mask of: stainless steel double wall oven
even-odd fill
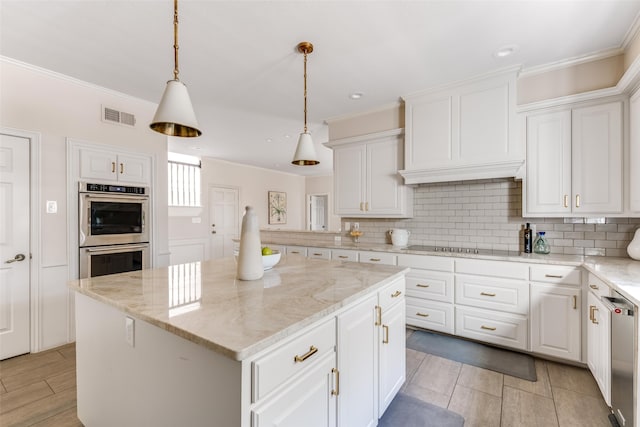
[[[149,247],[150,233],[148,222],[149,214],[149,188],[111,184],[79,182],[79,270],[80,278],[85,278],[148,268],[150,263]]]

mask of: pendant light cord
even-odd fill
[[[304,132],[307,133],[307,50],[305,50],[304,53]]]
[[[174,71],[173,69],[174,76],[174,80],[178,81],[179,80],[178,76],[179,72],[178,61],[178,48],[179,50],[178,41],[178,0],[174,0],[174,58]]]

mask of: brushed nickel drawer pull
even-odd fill
[[[375,326],[380,326],[381,324],[382,310],[381,306],[377,306],[375,307],[376,311],[376,317]]]
[[[314,346],[310,346],[310,348],[308,352],[301,356],[297,355],[293,358],[296,363],[305,361],[307,359],[316,353],[317,353],[318,349]]]
[[[600,288],[596,285],[591,284],[589,285],[591,289],[597,290]]]
[[[573,295],[573,309],[577,309],[577,296],[575,295]]]
[[[300,252],[298,251],[291,251],[291,254],[300,254]]]
[[[424,288],[428,288],[431,286],[428,284],[420,284],[420,283],[415,286],[417,287]]]
[[[339,255],[338,258],[344,259],[348,259],[350,257],[343,255]]]
[[[313,253],[314,256],[321,256],[324,254],[320,253]]]
[[[480,295],[484,296],[495,297],[496,295],[495,293],[483,292],[481,292]]]
[[[423,317],[429,317],[429,314],[419,312],[415,314],[418,316]]]
[[[382,260],[379,258],[370,258],[369,260],[373,262],[378,262]]]
[[[389,327],[386,325],[382,325],[383,331],[383,344],[388,344],[389,342]]]
[[[481,329],[493,331],[497,330],[496,329],[496,327],[490,327],[483,325],[481,325]]]
[[[340,381],[339,370],[335,368],[332,368],[332,373],[334,373],[336,378],[335,385],[335,389],[331,391],[331,395],[338,396],[340,391],[339,390],[339,383]]]
[[[560,279],[564,277],[561,275],[555,275],[549,274],[545,274],[545,277],[550,278],[556,278]]]
[[[120,174],[123,174],[124,172],[124,164],[122,163],[120,163]]]
[[[391,295],[392,298],[395,298],[401,295],[402,293],[402,292],[398,290],[392,294]]]

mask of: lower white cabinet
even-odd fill
[[[611,404],[611,318],[610,313],[601,301],[599,296],[592,292],[588,292],[588,299],[587,338],[587,364],[597,383],[608,406]]]
[[[324,355],[322,359],[315,362],[311,368],[275,396],[252,410],[251,415],[251,425],[255,427],[292,426],[331,427],[336,426],[336,389],[335,370],[336,356],[334,351]]]
[[[404,301],[399,301],[391,307],[382,311],[382,318],[380,335],[379,388],[379,416],[381,417],[397,393],[405,382],[406,374],[406,356],[405,341],[406,337],[405,316],[405,306]]]
[[[566,286],[533,282],[531,286],[531,306],[530,317],[531,351],[576,361],[581,361],[581,330],[580,326],[581,320],[581,291],[579,287]]]
[[[455,331],[457,335],[481,341],[523,350],[527,350],[527,317],[521,315],[461,306],[455,306]]]
[[[376,316],[377,296],[373,295],[361,303],[338,316],[337,320],[338,336],[338,360],[337,364],[340,375],[340,391],[338,403],[338,417],[341,426],[350,426],[373,427],[377,425],[378,417],[377,391],[378,387],[377,360],[375,356],[378,352],[378,326],[376,326]]]

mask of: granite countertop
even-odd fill
[[[333,249],[360,250],[384,252],[398,254],[409,254],[492,260],[533,263],[552,265],[559,265],[582,266],[628,298],[636,305],[640,307],[640,261],[627,258],[553,254],[527,254],[519,252],[484,250],[477,254],[473,253],[444,251],[433,248],[419,250],[395,247],[390,244],[380,244],[354,243],[348,242],[338,245],[313,242],[309,244],[300,243],[292,244],[301,246],[322,247]],[[289,245],[285,243],[267,241],[262,243]]]
[[[250,281],[236,280],[236,264],[233,258],[227,258],[78,280],[68,283],[71,289],[124,311],[140,319],[236,360],[242,360],[313,323],[402,276],[408,269],[401,267],[309,259],[297,257],[282,257],[281,261],[260,280]]]

